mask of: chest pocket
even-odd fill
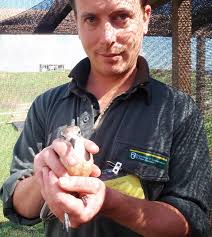
[[[127,142],[121,141],[119,140],[114,143],[111,156],[113,164],[114,163],[118,162],[122,163],[122,171],[123,171],[131,175],[135,175],[140,179],[141,185],[144,191],[145,198],[151,200],[155,200],[158,198],[162,191],[166,182],[169,180],[168,171],[169,161],[169,157],[165,155],[158,151],[152,151],[152,149],[142,146],[136,146]]]

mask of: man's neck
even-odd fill
[[[91,69],[88,81],[86,87],[87,91],[95,95],[98,100],[106,94],[113,91],[120,92],[126,91],[130,88],[134,81],[136,72],[136,68],[133,68],[132,70],[122,75],[110,75],[108,76],[99,74],[95,72]]]
[[[89,92],[96,96],[100,106],[100,110],[104,112],[105,109],[111,102],[114,98],[128,90],[132,85],[135,79],[135,75],[137,70],[136,67],[127,73],[123,75],[117,75],[111,76],[101,75],[97,73],[96,73],[91,70],[86,88]]]

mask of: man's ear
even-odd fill
[[[143,27],[143,31],[144,35],[147,34],[148,30],[149,23],[151,15],[151,7],[150,5],[146,5],[145,7],[144,5],[144,12],[143,23],[144,21]]]

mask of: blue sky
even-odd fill
[[[21,9],[19,8],[27,9],[32,7],[38,4],[39,3],[43,1],[39,0],[18,0],[20,1],[14,0],[0,0],[0,8],[17,8]]]

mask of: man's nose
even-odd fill
[[[106,22],[103,26],[101,30],[102,31],[101,38],[101,43],[103,44],[107,44],[108,46],[112,44],[116,41],[116,32],[117,34],[116,30],[110,22]]]

